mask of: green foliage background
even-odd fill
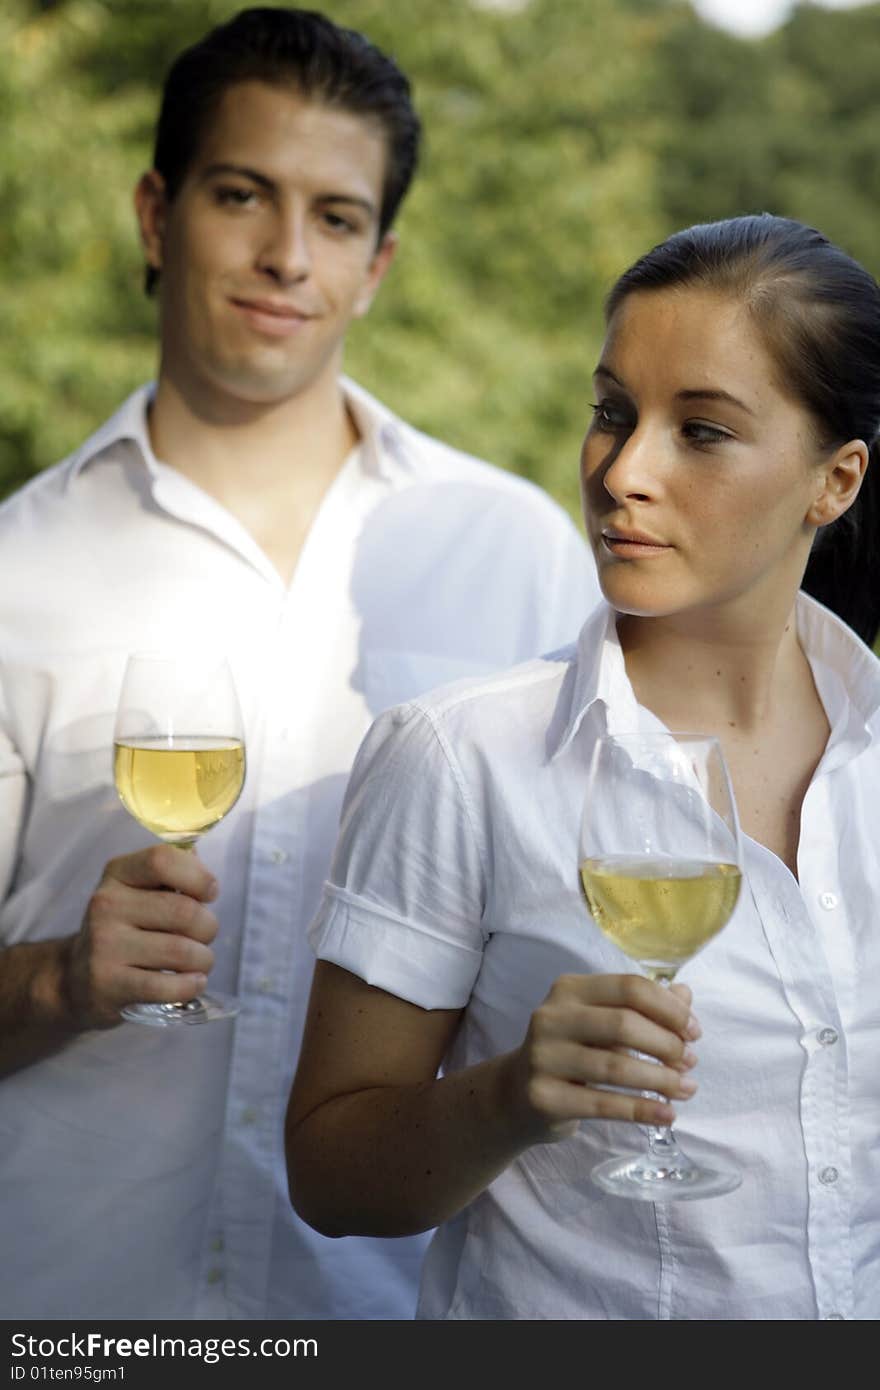
[[[503,8],[458,0],[327,0],[324,10],[339,22],[362,30],[395,57],[411,77],[428,136],[422,168],[400,220],[401,255],[368,320],[352,332],[347,364],[351,373],[419,426],[540,482],[576,514],[576,457],[588,414],[590,372],[601,338],[601,304],[611,281],[632,259],[678,225],[764,208],[814,223],[880,274],[876,215],[880,192],[880,3],[839,13],[800,4],[782,29],[762,41],[743,41],[707,26],[681,0],[532,0]],[[0,70],[0,314],[0,496],[70,450],[155,369],[154,309],[141,292],[142,269],[131,210],[131,188],[149,159],[158,92],[166,66],[180,48],[241,6],[220,0],[3,0],[0,40],[6,59]]]

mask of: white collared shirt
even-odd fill
[[[798,597],[799,631],[833,732],[803,801],[797,881],[774,853],[745,838],[745,888],[729,926],[681,971],[702,1024],[695,1098],[678,1107],[677,1131],[687,1152],[708,1148],[743,1170],[743,1186],[726,1197],[652,1205],[606,1196],[587,1176],[601,1157],[645,1146],[637,1127],[586,1121],[571,1139],[529,1149],[434,1238],[424,1268],[420,1316],[429,1318],[666,1319],[873,1319],[880,1315],[880,870],[877,825],[880,790],[880,664],[843,624],[812,600]],[[460,683],[379,717],[353,769],[330,883],[310,934],[321,956],[424,1008],[466,1008],[447,1066],[460,1069],[520,1045],[531,1015],[561,973],[633,971],[634,967],[592,924],[577,887],[578,837],[589,752],[598,733],[663,727],[634,699],[612,615],[603,603],[586,623],[576,647],[481,681]]]
[[[149,837],[124,811],[113,788],[110,753],[116,700],[128,651],[167,647],[189,637],[231,658],[245,715],[248,768],[243,799],[198,849],[221,883],[212,986],[240,996],[238,1021],[170,1033],[132,1025],[82,1035],[57,1054],[0,1082],[0,1223],[11,1258],[0,1261],[0,1309],[4,1318],[387,1318],[411,1316],[423,1242],[330,1241],[298,1222],[287,1197],[281,1128],[314,964],[304,936],[328,869],[344,787],[356,747],[378,711],[457,674],[486,671],[569,640],[598,593],[591,559],[571,522],[539,489],[414,432],[350,382],[344,387],[362,436],[322,503],[288,587],[235,517],[178,472],[154,459],[145,428],[146,389],[138,393],[72,458],[37,478],[0,507],[0,893],[0,943],[36,941],[73,933],[107,858],[148,845]]]

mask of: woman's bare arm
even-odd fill
[[[695,1089],[686,1074],[693,1060],[685,1044],[699,1032],[689,1010],[690,994],[681,986],[670,991],[637,976],[562,976],[533,1017],[521,1048],[440,1079],[435,1075],[458,1027],[460,1011],[425,1010],[370,985],[339,967],[318,961],[301,1055],[286,1118],[286,1147],[291,1201],[301,1216],[325,1235],[399,1236],[431,1228],[455,1215],[489,1185],[518,1154],[535,1143],[551,1142],[572,1133],[580,1120],[599,1117],[647,1123],[667,1123],[673,1116],[672,1106],[635,1094],[594,1088],[595,1083],[652,1090],[683,1100]],[[632,1048],[659,1058],[661,1066],[629,1055]]]

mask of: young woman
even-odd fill
[[[812,228],[766,215],[689,228],[648,253],[613,288],[581,469],[585,515],[607,603],[588,620],[575,647],[477,683],[458,684],[382,716],[365,740],[350,783],[334,868],[312,936],[318,953],[309,1024],[286,1124],[291,1194],[299,1213],[325,1233],[394,1235],[439,1226],[424,1268],[420,1316],[432,1318],[874,1318],[880,1315],[880,927],[876,808],[880,802],[880,664],[845,624],[798,591],[813,545],[858,504],[873,536],[869,459],[880,432],[880,291],[871,277]],[[745,843],[746,887],[731,923],[670,990],[637,976],[589,920],[577,890],[578,835],[590,749],[602,732],[665,727],[717,734],[731,771]],[[745,1174],[739,1190],[707,1201],[654,1204],[610,1198],[589,1181],[590,1169],[638,1125],[666,1122],[683,1101],[682,1133],[732,1157]],[[876,628],[878,588],[865,568],[866,603],[849,587],[850,614],[867,636]]]

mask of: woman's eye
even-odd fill
[[[687,421],[683,427],[683,434],[692,442],[698,444],[714,444],[729,441],[732,437],[728,432],[712,425],[697,421]]]
[[[606,431],[615,431],[629,427],[630,421],[628,411],[608,401],[603,401],[592,405],[594,427],[599,430]]]

